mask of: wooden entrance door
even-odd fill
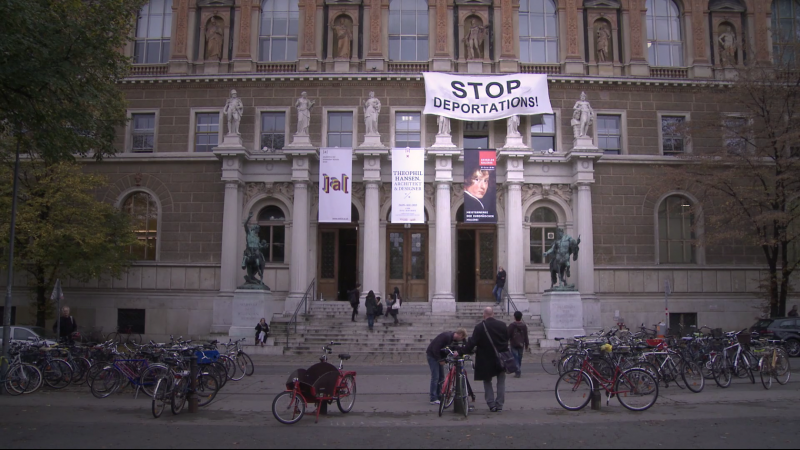
[[[318,287],[321,297],[326,300],[347,300],[347,291],[354,288],[357,281],[358,259],[358,233],[355,227],[341,227],[339,228],[325,228],[320,230],[318,260]]]
[[[390,226],[387,230],[387,276],[386,299],[395,287],[399,287],[403,299],[410,301],[428,301],[428,235],[426,227],[399,228]]]

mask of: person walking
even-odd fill
[[[431,405],[436,405],[440,404],[441,387],[445,377],[445,357],[443,354],[442,349],[450,346],[454,343],[460,343],[467,339],[467,333],[465,329],[460,329],[455,332],[449,331],[445,331],[432,340],[426,351],[426,356],[431,374],[429,396]]]
[[[351,319],[351,321],[355,322],[355,318],[358,313],[358,308],[360,304],[360,292],[361,284],[357,283],[354,289],[350,290],[347,292],[350,304],[353,309]]]
[[[376,296],[376,309],[375,311],[376,321],[379,317],[384,315],[384,305],[381,300],[381,296]]]
[[[78,328],[77,323],[72,315],[70,315],[70,309],[67,305],[61,308],[61,315],[58,320],[52,325],[53,332],[57,332],[60,323],[60,331],[58,339],[70,344],[73,342],[73,333],[77,332]]]
[[[496,301],[496,305],[500,305],[502,298],[502,292],[504,288],[506,280],[506,273],[503,267],[499,265],[496,279],[496,283],[493,290],[493,295]]]
[[[368,323],[369,330],[373,331],[374,322],[377,305],[376,297],[373,291],[370,290],[366,297],[365,301],[365,305]]]
[[[521,368],[523,352],[530,349],[529,344],[530,346],[527,325],[522,321],[523,313],[517,310],[514,314],[515,321],[508,326],[508,336],[511,351],[517,363],[518,370],[515,375],[515,378],[521,378]]]
[[[256,333],[255,346],[260,344],[263,348],[269,336],[270,329],[264,317],[262,318],[255,328]]]
[[[792,309],[788,312],[788,317],[798,317],[798,306],[796,305],[794,305]]]
[[[484,382],[485,399],[491,412],[500,412],[503,408],[505,397],[505,386],[506,376],[505,369],[496,354],[508,351],[508,330],[505,323],[494,318],[493,308],[486,307],[483,314],[484,320],[476,326],[465,347],[465,352],[472,353],[477,349],[477,354],[475,360],[475,373],[474,380]],[[492,383],[492,378],[497,378],[497,390],[496,397]]]
[[[400,299],[399,294],[390,294],[390,300],[387,304],[387,308],[386,315],[387,316],[391,315],[394,320],[394,325],[399,323],[398,319],[398,315],[400,307],[401,300]]]

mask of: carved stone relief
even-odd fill
[[[188,24],[188,11],[187,0],[179,0],[177,3],[177,21],[174,52],[174,56],[186,56],[186,44]]]
[[[250,55],[251,24],[252,6],[249,1],[245,1],[242,7],[241,12],[240,27],[239,40],[237,52],[238,55],[246,57]]]
[[[514,34],[513,30],[514,20],[514,9],[512,0],[502,0],[501,6],[502,10],[502,38],[501,51],[503,56],[514,56]]]
[[[463,198],[464,187],[463,183],[453,183],[451,187],[451,205],[455,204],[457,200]]]
[[[629,0],[630,10],[629,16],[631,31],[631,60],[644,60],[643,38],[642,7],[643,0]]]
[[[264,195],[272,196],[276,194],[280,194],[293,201],[294,195],[294,187],[293,183],[280,182],[276,183],[270,182],[261,182],[257,183],[248,183],[245,185],[243,206],[250,202],[255,196]]]
[[[437,10],[436,15],[436,52],[439,54],[447,54],[447,40],[448,34],[447,19],[448,15],[447,0],[437,0],[436,6]]]
[[[578,36],[578,13],[577,9],[578,5],[576,0],[568,0],[566,9],[568,49],[568,56],[572,57],[576,56],[579,57]]]
[[[424,193],[425,199],[433,205],[435,205],[435,187],[434,185],[430,183],[426,183],[424,186]]]
[[[695,60],[706,60],[706,49],[704,36],[705,24],[707,21],[703,12],[707,3],[707,0],[694,0],[694,10],[692,20],[692,26],[694,38],[694,54]]]
[[[382,0],[372,0],[372,3],[370,13],[370,52],[373,53],[380,54],[381,50],[381,39],[382,35],[380,31],[381,29],[381,6]]]

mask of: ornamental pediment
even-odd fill
[[[330,5],[361,5],[363,2],[363,0],[325,0],[325,4]]]
[[[712,0],[709,5],[709,10],[715,12],[746,12],[746,7],[742,0]]]
[[[233,7],[235,3],[235,0],[197,0],[197,6],[202,8],[211,7]]]
[[[493,4],[493,0],[455,0],[455,4],[457,5],[464,6],[490,6]]]
[[[597,8],[616,9],[620,9],[621,5],[619,0],[584,0],[584,8]]]

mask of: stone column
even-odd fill
[[[436,185],[436,222],[435,226],[436,236],[435,277],[435,292],[432,304],[432,312],[455,312],[455,300],[452,287],[452,264],[453,256],[451,252],[451,219],[450,215],[451,185],[449,181],[439,181]]]
[[[374,291],[376,296],[381,295],[381,288],[379,278],[380,271],[378,262],[379,254],[378,250],[380,247],[379,241],[380,229],[380,220],[379,215],[380,204],[379,200],[380,196],[380,182],[374,180],[364,181],[365,187],[365,210],[364,243],[362,251],[364,265],[363,274],[362,292]]]
[[[169,63],[169,73],[188,73],[188,57],[187,46],[189,31],[189,9],[188,0],[179,0],[173,3],[173,22],[174,38],[171,55]]]
[[[233,68],[234,72],[252,72],[254,68],[253,65],[253,58],[251,50],[252,33],[253,27],[258,9],[258,6],[253,4],[252,0],[239,0],[236,5],[236,13],[238,17],[237,23],[235,24],[238,31],[234,40],[235,44],[234,64]]]
[[[301,301],[309,284],[308,256],[309,248],[309,195],[308,191],[310,184],[309,178],[310,172],[310,160],[309,155],[315,154],[315,150],[308,150],[292,149],[293,163],[292,179],[294,187],[293,212],[291,239],[290,284],[290,290],[284,306],[284,313],[293,314]]]
[[[523,256],[523,221],[521,182],[511,182],[507,184],[506,203],[506,226],[507,248],[507,279],[506,288],[518,309],[524,312],[528,310],[529,306],[524,287],[525,267]]]
[[[581,239],[579,258],[577,262],[578,270],[578,287],[583,304],[583,317],[584,327],[587,332],[593,332],[601,328],[600,304],[595,292],[593,241],[593,225],[592,206],[591,185],[587,183],[578,183],[577,212],[577,231]]]
[[[241,255],[237,255],[237,250],[239,246],[240,228],[242,228],[241,217],[241,206],[239,199],[240,182],[236,181],[226,181],[225,186],[222,238],[221,259],[221,269],[220,292],[233,292],[239,283],[240,261],[237,261]]]

